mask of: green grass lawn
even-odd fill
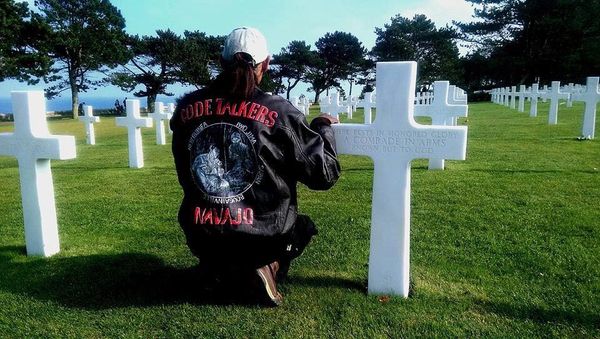
[[[52,162],[62,251],[51,258],[25,257],[22,213],[17,162],[14,158],[0,157],[0,337],[291,337],[335,337],[344,338],[449,336],[534,337],[600,337],[600,140],[578,141],[584,105],[575,102],[573,109],[560,105],[558,126],[547,125],[548,104],[540,103],[538,118],[490,103],[471,104],[468,118],[459,122],[469,126],[467,161],[446,161],[446,171],[428,171],[425,159],[412,162],[411,296],[384,298],[366,293],[373,164],[369,157],[341,156],[343,175],[332,191],[314,192],[301,186],[299,200],[301,211],[312,216],[321,231],[291,269],[289,281],[279,287],[286,298],[282,307],[268,310],[254,305],[217,303],[198,292],[194,272],[195,258],[190,254],[175,218],[181,195],[169,146],[155,146],[154,129],[144,129],[144,169],[128,169],[126,128],[115,127],[114,118],[103,117],[96,127],[96,146],[85,145],[83,124],[73,120],[50,121],[51,132],[77,136],[77,159]],[[0,122],[0,132],[12,131],[12,125]],[[362,123],[360,110],[353,120]]]

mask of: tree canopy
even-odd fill
[[[122,65],[121,70],[112,74],[111,78],[111,82],[126,91],[133,91],[137,85],[141,85],[145,88],[134,92],[134,97],[147,97],[147,106],[149,110],[153,111],[154,105],[157,95],[162,94],[169,96],[174,95],[166,90],[167,85],[174,84],[178,79],[178,55],[182,48],[182,39],[170,30],[164,31],[159,30],[156,37],[148,36],[130,36],[128,45],[131,57],[128,63]]]
[[[198,89],[208,84],[216,75],[220,69],[220,60],[221,50],[225,40],[225,36],[210,36],[198,31],[184,31],[183,45],[179,57],[179,78],[181,83],[194,86]]]
[[[213,37],[197,31],[193,32],[185,31],[183,39],[171,30],[164,31],[158,30],[155,36],[129,36],[128,48],[130,52],[130,58],[128,62],[121,65],[120,69],[112,74],[110,78],[111,83],[118,86],[124,91],[131,92],[139,85],[145,87],[133,93],[137,97],[146,97],[148,110],[152,111],[158,95],[172,96],[173,94],[167,91],[167,86],[177,83],[192,85],[199,88],[209,83],[219,69],[218,60],[224,37]]]
[[[499,85],[530,83],[538,81],[546,82],[554,80],[583,82],[585,77],[600,72],[600,64],[596,61],[600,55],[600,23],[597,18],[600,13],[600,0],[466,0],[477,6],[475,16],[480,20],[470,23],[454,22],[459,28],[465,41],[470,42],[477,51],[474,55],[484,56],[488,60],[485,66],[485,77],[493,79]]]
[[[338,31],[326,33],[311,46],[303,41],[293,40],[273,57],[270,70],[260,87],[268,91],[283,93],[289,98],[291,91],[301,83],[307,83],[317,102],[320,94],[333,87],[344,93],[341,84],[350,83],[349,96],[355,83],[363,85],[363,91],[373,89],[375,61],[414,60],[418,62],[419,85],[425,85],[442,78],[471,91],[495,87],[558,80],[565,82],[585,82],[585,77],[600,73],[600,23],[597,19],[600,13],[600,0],[466,0],[474,6],[474,22],[453,22],[454,26],[438,27],[423,14],[408,18],[397,15],[382,27],[375,27],[376,42],[368,54],[360,41],[351,33]],[[42,79],[49,84],[46,93],[51,98],[65,91],[71,91],[73,115],[78,114],[79,94],[106,84],[106,76],[110,74],[109,81],[139,97],[146,97],[151,110],[157,95],[169,95],[168,86],[176,83],[203,88],[220,72],[220,53],[225,37],[208,35],[198,31],[185,31],[182,36],[170,31],[157,31],[156,36],[126,36],[125,21],[118,9],[107,0],[35,0],[35,10],[30,10],[26,3],[13,0],[0,0],[0,80],[13,78],[34,83]],[[468,55],[459,58],[458,40],[472,47]]]
[[[283,86],[286,92],[286,98],[289,99],[291,90],[302,80],[303,80],[314,55],[311,51],[310,46],[303,41],[294,40],[286,47],[282,48],[280,53],[273,56],[272,64],[274,66],[276,76],[286,80],[286,85]]]
[[[36,49],[47,54],[54,62],[49,74],[44,77],[45,82],[54,84],[46,90],[47,96],[52,97],[66,90],[71,90],[73,115],[78,115],[79,94],[102,84],[102,79],[94,79],[92,75],[94,71],[106,72],[107,68],[113,68],[127,58],[127,51],[125,47],[126,36],[124,31],[125,21],[119,10],[112,5],[108,0],[36,0],[35,4],[40,13],[33,13],[33,18],[44,24],[48,30],[45,39],[36,40]]]
[[[429,84],[436,80],[443,79],[456,82],[460,79],[459,54],[455,41],[457,35],[453,29],[446,27],[437,29],[433,22],[424,15],[416,15],[411,19],[397,15],[391,19],[391,23],[385,24],[383,28],[376,28],[375,32],[377,36],[375,45],[371,52],[376,61],[418,61],[420,83]]]
[[[0,6],[0,81],[9,78],[13,78],[30,82],[37,83],[42,76],[47,72],[50,64],[50,60],[45,54],[35,50],[32,46],[39,40],[44,39],[47,32],[37,19],[32,18],[26,2],[15,3],[14,0],[2,0]]]
[[[315,92],[314,102],[318,102],[320,94],[329,88],[334,87],[339,87],[339,81],[345,80],[354,72],[363,66],[366,55],[366,50],[355,36],[346,32],[336,31],[332,33],[327,33],[315,43],[317,50],[313,55],[306,77],[307,81],[312,85],[311,90]]]

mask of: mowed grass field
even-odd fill
[[[155,145],[154,129],[144,129],[144,169],[128,169],[126,128],[115,127],[114,118],[103,118],[96,126],[97,146],[86,145],[83,124],[72,120],[50,121],[51,132],[77,136],[77,159],[52,162],[62,251],[51,258],[26,257],[17,160],[0,156],[0,337],[204,337],[293,338],[449,337],[600,337],[600,140],[579,141],[584,104],[576,102],[572,108],[560,105],[558,126],[547,125],[548,104],[540,103],[538,118],[528,118],[528,104],[524,113],[491,103],[470,104],[469,117],[459,122],[469,126],[467,161],[446,161],[446,171],[428,171],[426,160],[414,160],[412,167],[411,267],[411,296],[407,299],[366,294],[371,209],[373,164],[368,157],[340,156],[343,174],[333,190],[318,193],[301,186],[299,193],[300,210],[313,218],[321,231],[302,257],[293,264],[288,281],[279,287],[285,298],[283,306],[271,310],[247,303],[223,303],[199,292],[194,267],[197,262],[188,250],[175,217],[182,194],[176,178],[170,147]],[[10,123],[0,123],[0,133],[13,131]],[[361,110],[355,114],[354,122],[362,122]]]

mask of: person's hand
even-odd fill
[[[326,113],[323,113],[316,117],[317,118],[323,118],[329,121],[331,123],[329,124],[334,124],[339,123],[339,119],[331,115]]]

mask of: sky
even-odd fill
[[[424,14],[440,28],[454,21],[472,21],[473,8],[464,0],[329,0],[324,1],[308,0],[267,0],[255,1],[233,0],[111,0],[112,4],[120,10],[126,22],[126,32],[130,34],[147,35],[154,35],[157,29],[169,29],[182,35],[185,30],[205,32],[209,35],[226,35],[236,27],[249,26],[257,28],[266,36],[271,54],[276,54],[293,40],[302,40],[314,47],[315,41],[329,32],[342,31],[354,34],[368,51],[373,47],[376,38],[375,27],[382,28],[397,14],[411,18],[416,14]],[[8,97],[11,90],[43,89],[45,85],[30,86],[10,80],[0,83],[0,97]],[[107,86],[84,94],[88,96],[111,97],[133,97],[113,86]],[[190,89],[175,85],[167,88],[178,96]],[[306,92],[307,85],[303,85],[291,95],[299,95]],[[33,7],[33,0],[26,0]],[[71,96],[68,92],[62,96]]]

